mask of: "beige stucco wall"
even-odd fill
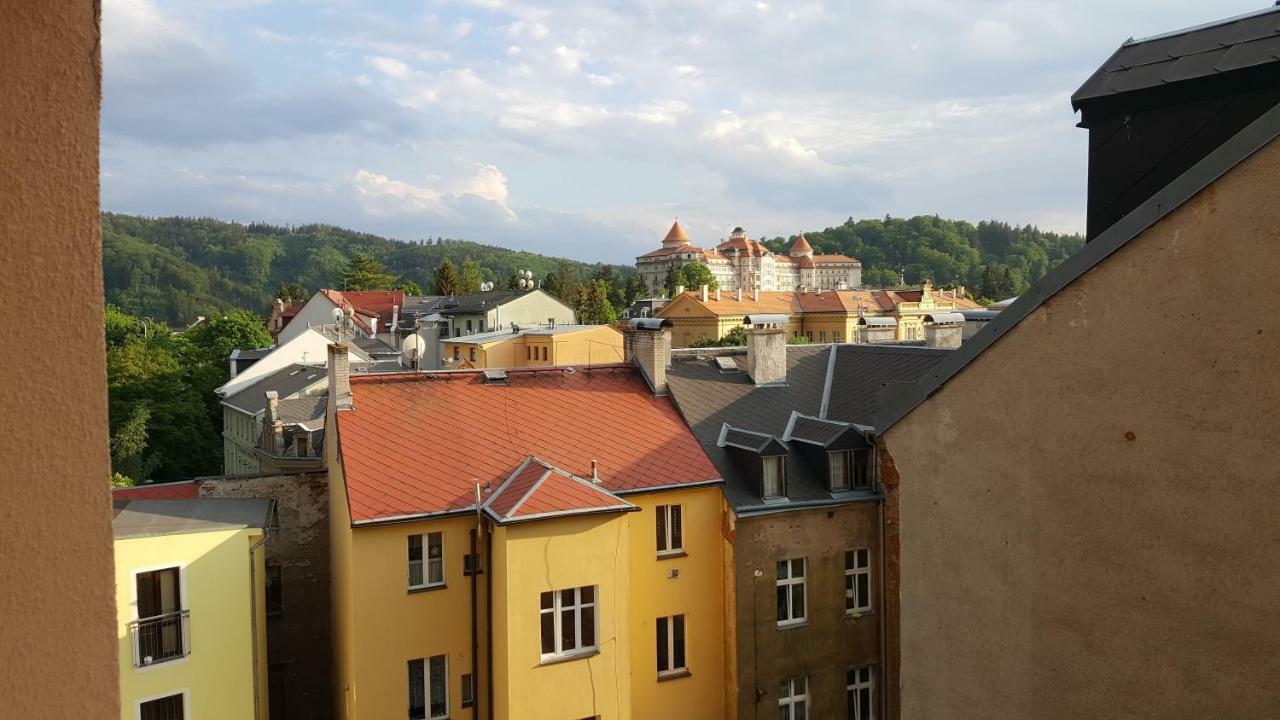
[[[901,475],[902,691],[905,718],[1034,717],[1264,718],[1280,716],[1280,619],[1280,477],[1274,415],[1280,404],[1280,321],[1271,298],[1280,258],[1280,142],[1274,142],[1048,301],[885,436]]]
[[[49,319],[15,322],[38,306],[55,314],[58,346],[78,349],[50,363],[29,363],[12,353],[0,355],[0,411],[3,502],[0,506],[0,609],[0,666],[22,670],[0,673],[1,716],[17,718],[115,718],[118,712],[114,597],[102,302],[102,275],[98,197],[98,124],[100,69],[96,4],[79,0],[47,0],[43,2],[7,2],[0,9],[0,197],[0,307],[6,308],[6,341],[14,347],[45,347],[51,337]]]

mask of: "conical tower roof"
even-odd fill
[[[800,234],[791,247],[789,252],[790,256],[794,257],[805,256],[812,257],[813,253],[813,249],[803,234]]]
[[[689,242],[689,239],[680,225],[678,221],[675,221],[661,243],[665,247],[674,247]]]

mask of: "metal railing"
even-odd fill
[[[134,652],[134,667],[146,667],[181,658],[190,653],[189,610],[181,610],[136,620],[129,624]]]

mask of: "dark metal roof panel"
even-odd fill
[[[1095,238],[1083,248],[1037,281],[1011,305],[917,382],[896,388],[885,397],[884,408],[876,415],[875,433],[882,434],[920,405],[1047,300],[1190,199],[1261,148],[1280,137],[1280,105],[1272,108]]]
[[[870,426],[879,408],[886,385],[908,383],[916,381],[955,351],[949,349],[917,346],[852,344],[838,346],[833,381],[826,418]]]
[[[1219,71],[1229,71],[1277,61],[1280,60],[1280,34],[1275,34],[1263,39],[1235,45],[1226,51],[1215,69]]]

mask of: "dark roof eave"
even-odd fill
[[[888,397],[874,425],[876,435],[881,435],[939,390],[952,378],[1042,304],[1139,235],[1181,206],[1205,188],[1280,135],[1280,105],[1276,105],[1240,131],[1087,244],[1081,250],[1044,276],[1005,310],[942,361],[928,374],[895,396]]]

